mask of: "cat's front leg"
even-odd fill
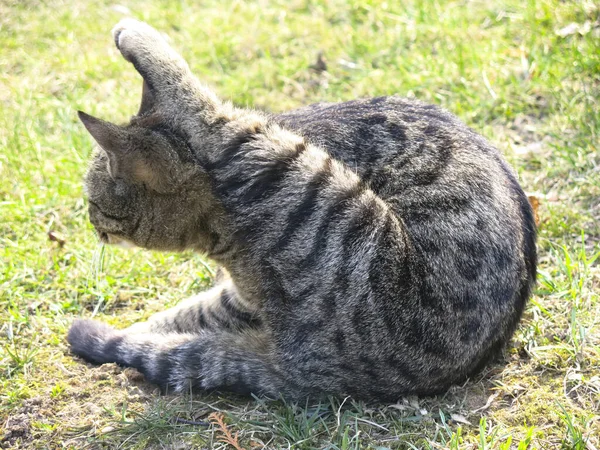
[[[263,330],[248,329],[242,332],[234,333],[223,330],[213,331],[206,330],[198,334],[182,333],[131,333],[126,330],[116,330],[109,326],[93,320],[76,320],[68,333],[68,340],[74,353],[88,361],[101,364],[111,362],[137,369],[144,374],[147,380],[160,386],[165,391],[185,392],[191,388],[224,390],[247,394],[252,393],[273,396],[299,394],[292,391],[293,383],[286,379],[286,374],[273,359],[273,348],[270,335]]]
[[[206,329],[214,330],[221,329],[235,331],[251,328],[257,329],[261,327],[261,320],[256,305],[245,301],[237,291],[230,279],[206,291],[184,300],[174,307],[154,315],[147,322],[138,322],[127,329],[128,332],[137,333],[197,333]]]

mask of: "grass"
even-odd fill
[[[256,0],[154,1],[140,2],[1,0],[0,5],[0,407],[0,448],[235,448],[224,442],[224,425],[242,448],[415,449],[595,449],[600,447],[600,259],[600,108],[600,11],[596,2],[547,0],[461,1]],[[396,93],[443,105],[496,144],[517,170],[524,188],[539,200],[539,284],[502,364],[491,366],[482,375],[437,397],[399,399],[396,404],[367,404],[349,399],[331,399],[327,402],[299,404],[214,394],[161,395],[132,371],[109,365],[94,368],[72,359],[64,339],[73,318],[92,315],[118,326],[126,326],[210,285],[213,271],[199,256],[100,248],[87,220],[82,180],[92,143],[74,114],[78,108],[107,119],[124,121],[136,111],[142,84],[132,68],[116,53],[108,31],[126,13],[142,19],[167,32],[200,77],[236,103],[279,111],[318,101],[333,101]],[[328,70],[311,70],[321,51]],[[214,412],[223,414],[223,426],[207,419]]]

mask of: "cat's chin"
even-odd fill
[[[131,242],[105,232],[98,232],[99,239],[102,243],[129,249],[137,247]]]
[[[124,240],[116,238],[116,242],[110,242],[111,244],[122,248],[129,249],[136,248],[137,246],[131,242]]]

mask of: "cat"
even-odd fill
[[[126,126],[118,126],[79,112],[80,119],[98,145],[86,178],[90,219],[103,243],[127,243],[150,249],[173,251],[193,250],[207,255],[225,269],[217,286],[145,321],[121,330],[93,320],[75,320],[67,334],[72,352],[88,361],[134,367],[168,392],[183,392],[193,388],[297,399],[309,396],[350,395],[363,400],[389,401],[408,394],[435,395],[476,373],[503,349],[516,327],[536,279],[536,229],[530,205],[510,168],[496,149],[452,115],[435,106],[394,96],[313,105],[277,115],[239,108],[221,100],[192,75],[187,64],[150,25],[126,18],[112,30],[116,47],[144,78],[141,108]]]

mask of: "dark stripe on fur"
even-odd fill
[[[234,326],[238,327],[245,326],[256,328],[260,327],[261,323],[260,319],[250,312],[242,311],[234,304],[233,296],[236,295],[225,289],[222,293],[220,300],[221,304],[228,315],[233,321]]]
[[[323,254],[326,247],[330,231],[336,227],[337,219],[346,212],[350,206],[350,201],[361,195],[366,189],[364,185],[358,183],[352,188],[347,190],[342,194],[328,202],[329,206],[324,214],[320,219],[320,223],[314,233],[315,239],[310,251],[301,263],[301,267],[307,269],[312,269],[317,262],[319,255]]]
[[[278,239],[272,246],[272,250],[280,250],[286,247],[295,234],[303,224],[310,220],[313,214],[317,209],[318,197],[327,181],[331,176],[331,159],[327,158],[324,168],[315,174],[306,187],[303,198],[300,202],[288,215],[286,221],[287,225],[281,233]]]

